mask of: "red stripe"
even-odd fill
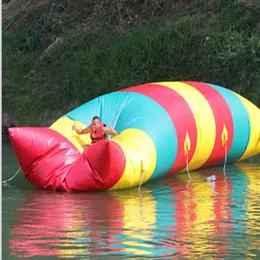
[[[196,123],[192,111],[184,98],[175,91],[165,86],[157,84],[144,84],[138,86],[132,87],[122,90],[128,92],[136,92],[147,96],[153,99],[163,107],[170,117],[175,127],[176,131],[178,145],[178,149],[176,158],[174,163],[168,174],[172,174],[181,170],[186,167],[186,158],[184,154],[184,143],[186,135],[186,132],[188,132],[190,137],[191,143],[191,149],[189,152],[189,162],[194,154],[196,148],[197,138],[197,132]],[[159,128],[164,127],[162,121],[161,124],[162,125],[154,126]]]
[[[211,108],[214,115],[216,127],[216,133],[215,144],[211,154],[208,159],[201,168],[204,168],[215,165],[221,162],[225,157],[225,146],[222,146],[222,137],[221,139],[224,123],[226,126],[228,134],[227,151],[228,152],[231,146],[233,138],[234,130],[232,115],[228,105],[225,100],[219,92],[210,86],[204,83],[196,82],[185,82],[184,83],[188,84],[198,90],[205,98],[208,102]]]

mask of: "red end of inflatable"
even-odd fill
[[[88,186],[88,191],[107,190],[114,186],[118,182],[122,175],[124,171],[125,167],[125,156],[119,145],[113,142],[105,140],[97,143],[88,147],[84,152],[78,162],[74,164],[66,179],[70,190],[81,191],[85,191]],[[91,172],[91,175],[86,176],[86,172]]]
[[[119,180],[123,173],[125,165],[125,158],[123,152],[116,143],[108,141],[102,141],[86,149],[83,154],[80,154],[73,144],[63,136],[57,132],[49,128],[29,127],[16,127],[8,129],[12,144],[21,167],[27,180],[28,180],[38,187],[46,189],[68,191],[94,191],[107,189],[113,186]]]

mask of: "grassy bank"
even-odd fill
[[[32,6],[22,14],[16,13],[12,16],[6,16],[3,26],[4,29],[13,19],[17,19],[3,34],[3,112],[8,114],[11,122],[21,125],[47,125],[72,108],[102,94],[137,84],[165,80],[195,80],[218,84],[234,90],[260,106],[260,22],[260,5],[256,3],[247,4],[240,1],[204,1],[195,1],[178,5],[170,1],[132,1],[73,1],[77,4],[66,1],[47,1],[36,7]]]

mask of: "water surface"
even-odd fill
[[[227,178],[225,178],[221,167],[201,171],[191,172],[192,180],[189,184],[187,173],[179,174],[172,177],[144,185],[139,194],[137,188],[121,191],[90,193],[58,193],[37,189],[20,174],[7,185],[3,185],[2,199],[3,259],[61,259],[65,258],[84,259],[97,259],[106,257],[106,259],[130,258],[189,259],[260,259],[260,156],[235,165],[228,165],[227,170]],[[3,141],[3,180],[14,174],[19,166],[9,142]],[[207,183],[206,178],[214,173],[217,178],[215,183]]]

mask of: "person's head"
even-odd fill
[[[99,126],[100,124],[100,118],[98,116],[94,116],[92,119],[92,126],[95,131]]]

